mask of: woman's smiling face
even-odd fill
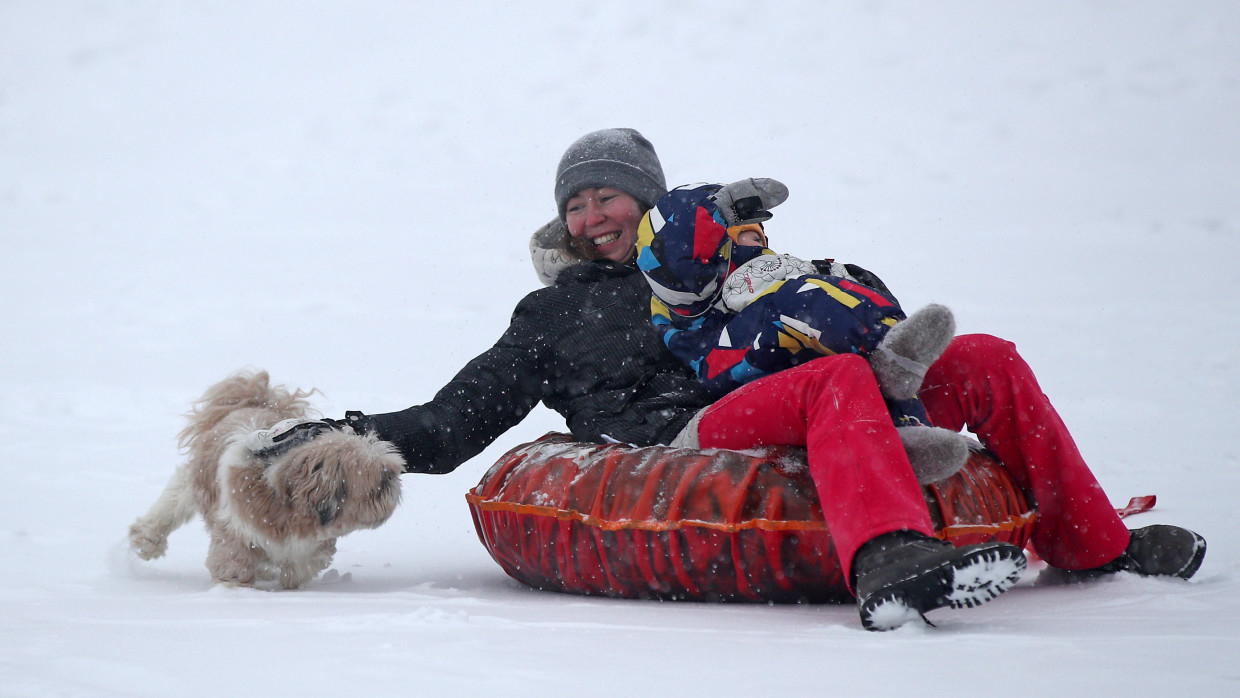
[[[589,259],[600,259],[605,258],[618,263],[628,263],[635,253],[638,226],[644,213],[641,206],[631,195],[612,187],[596,187],[582,190],[568,200],[565,211],[565,221],[575,249],[583,256]]]

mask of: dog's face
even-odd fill
[[[348,432],[327,431],[296,447],[267,464],[250,460],[251,467],[232,469],[230,498],[232,510],[257,531],[269,539],[282,540],[291,537],[319,540],[341,536],[355,530],[378,527],[390,517],[400,500],[403,461],[388,443]]]
[[[288,452],[285,458],[274,464],[276,488],[289,498],[294,509],[300,512],[313,511],[318,523],[323,529],[343,532],[379,526],[391,516],[400,498],[400,475],[403,465],[387,443],[345,432],[332,431],[320,435],[313,440]]]

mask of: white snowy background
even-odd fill
[[[1235,364],[1240,331],[1240,4],[1232,2],[684,2],[562,3],[4,0],[0,10],[0,695],[508,695],[1234,695],[1240,692],[1240,373]],[[583,132],[610,126],[635,126],[655,143],[671,183],[777,176],[793,193],[769,227],[778,250],[855,261],[880,273],[910,309],[936,300],[956,309],[961,332],[991,332],[1018,343],[1116,504],[1152,492],[1160,505],[1128,523],[1176,522],[1204,533],[1211,548],[1192,582],[1119,576],[1093,585],[1046,585],[1033,570],[1015,591],[981,609],[934,614],[937,625],[874,635],[861,630],[854,607],[729,605],[608,600],[534,591],[509,580],[477,541],[463,496],[501,452],[563,424],[544,408],[450,476],[405,476],[405,502],[385,528],[344,538],[331,572],[296,593],[212,588],[203,565],[207,538],[197,522],[173,535],[168,558],[141,563],[124,549],[125,527],[152,502],[180,457],[175,441],[184,413],[207,386],[240,367],[268,368],[277,382],[320,389],[323,413],[393,411],[422,401],[501,333],[515,302],[538,284],[527,259],[527,235],[553,215],[552,176],[561,151]]]

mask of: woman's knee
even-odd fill
[[[966,400],[966,395],[976,398],[976,392],[998,377],[1009,374],[1025,365],[1012,342],[988,334],[969,334],[955,337],[940,357],[931,366],[923,382],[919,395],[930,412],[930,419],[938,425],[949,427],[960,419],[959,415],[950,418],[945,410],[948,404],[955,404]]]
[[[976,362],[980,360],[988,362],[1010,360],[1019,357],[1015,344],[1007,340],[987,334],[969,334],[955,337],[940,358],[947,361],[960,360],[968,362]]]

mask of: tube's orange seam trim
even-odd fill
[[[575,520],[592,527],[607,531],[638,530],[661,532],[690,527],[711,529],[728,533],[753,529],[775,531],[827,531],[826,523],[821,521],[780,521],[765,519],[752,519],[737,523],[721,523],[693,520],[663,521],[646,521],[636,520],[610,521],[576,511],[544,506],[489,500],[470,491],[465,498],[481,511],[506,512],[566,520]],[[1031,523],[1037,518],[1037,512],[1032,511],[1012,517],[1009,521],[988,524],[958,524],[947,526],[936,534],[941,538],[952,536],[1015,530]]]

